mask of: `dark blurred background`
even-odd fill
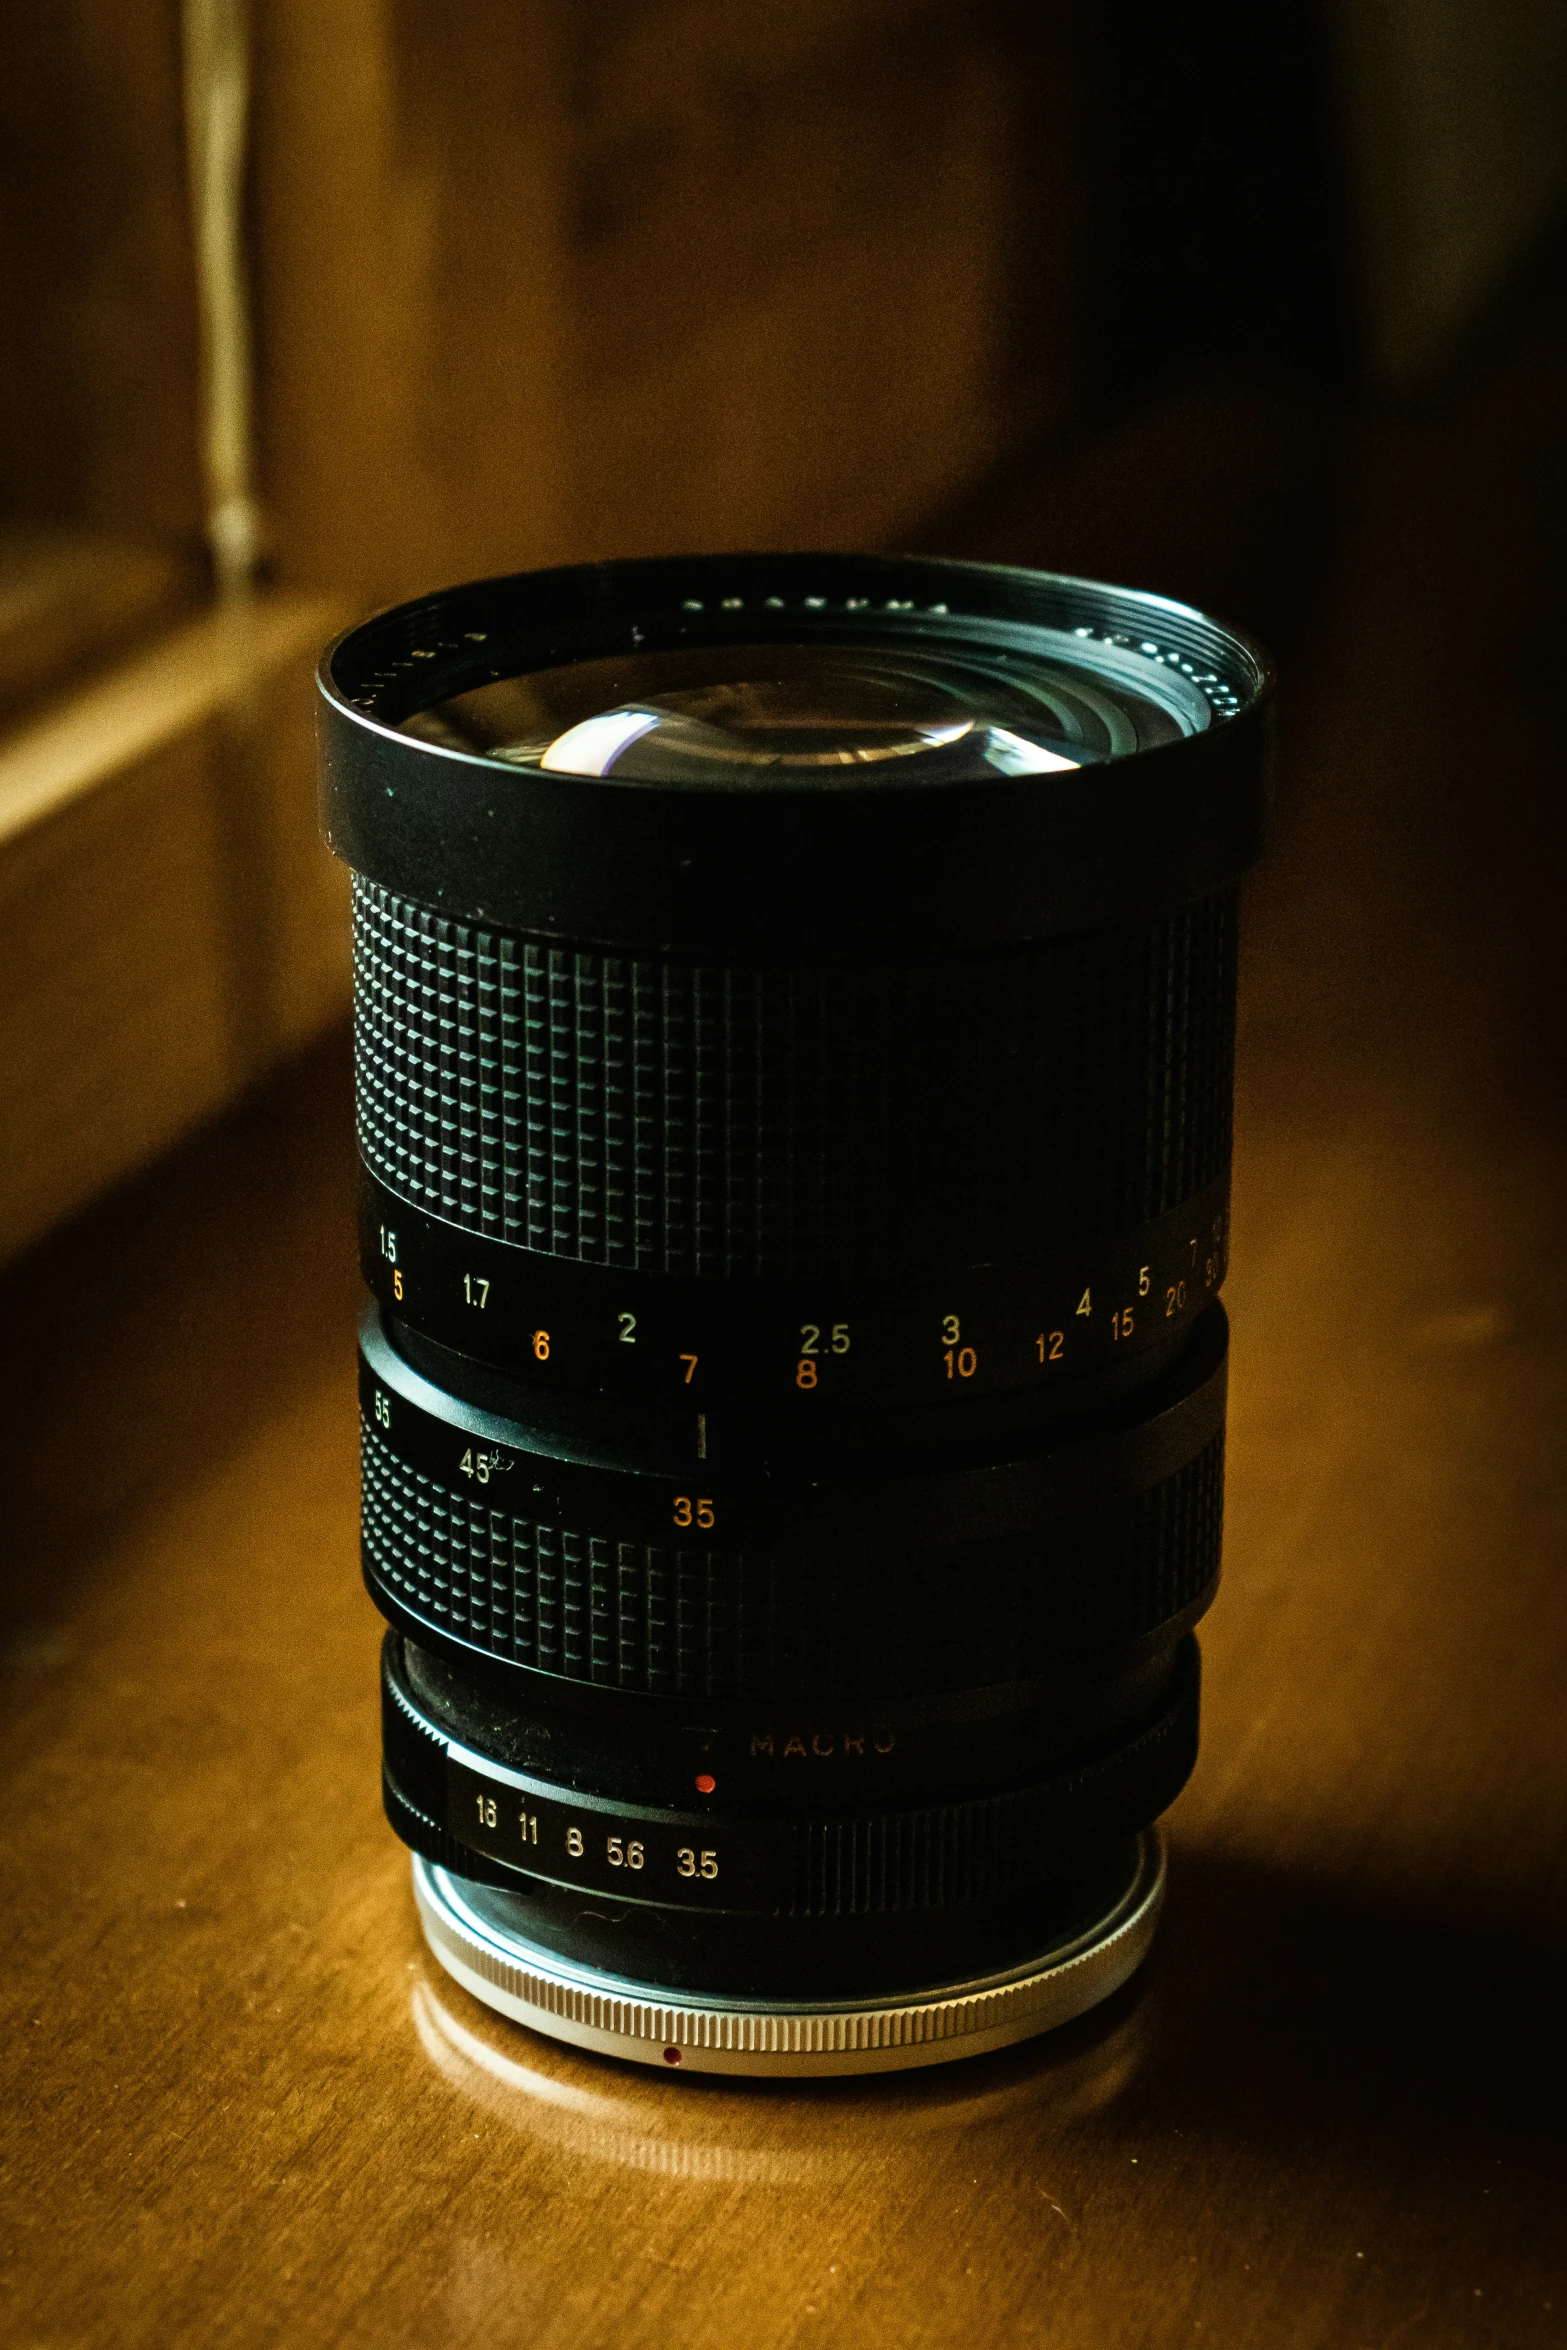
[[[1438,379],[1550,250],[1566,198],[1567,31],[1551,0],[1218,0],[1180,10],[1068,0],[809,0],[739,11],[712,0],[606,0],[591,9],[490,0],[439,12],[401,0],[243,2],[58,0],[11,22],[0,156],[10,228],[1,265],[0,510],[187,545],[203,538],[203,332],[210,329],[213,186],[200,148],[237,42],[244,50],[241,201],[254,382],[251,473],[267,576],[382,600],[474,572],[654,548],[924,538],[934,516],[1001,472],[1185,389],[1188,464],[1208,463],[1270,397],[1293,453],[1322,407],[1371,386],[1405,392]],[[1201,559],[1199,519],[1165,566]]]
[[[616,554],[729,545],[900,545],[1082,570],[1208,602],[1296,654],[1342,580],[1346,545],[1397,448],[1410,511],[1446,504],[1486,540],[1492,569],[1528,576],[1561,499],[1555,429],[1567,150],[1567,20],[1551,0],[1217,0],[1181,10],[1069,0],[810,0],[739,10],[716,0],[484,0],[442,11],[405,1],[57,0],[10,19],[0,114],[0,806],[0,1031],[33,1127],[0,1188],[0,1256],[18,1249],[293,1052],[343,1010],[340,898],[310,843],[308,653],[355,612],[466,575]],[[1549,657],[1548,582],[1532,583],[1519,614]],[[1459,535],[1433,551],[1457,580],[1481,554]],[[1438,420],[1492,404],[1455,444]]]

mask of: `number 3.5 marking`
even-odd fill
[[[688,1528],[694,1524],[701,1529],[710,1529],[717,1523],[713,1501],[707,1497],[691,1497],[682,1495],[675,1497],[673,1505],[673,1522],[677,1527]]]

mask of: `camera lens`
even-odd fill
[[[386,614],[343,637],[322,663],[323,814],[330,843],[353,866],[362,1262],[373,1297],[361,1330],[365,1579],[384,1616],[385,1793],[437,1956],[491,2002],[567,2039],[696,2069],[815,2071],[934,2060],[1040,2029],[1113,1989],[1147,1948],[1163,1880],[1154,1823],[1196,1760],[1197,1622],[1217,1586],[1221,1521],[1236,881],[1261,841],[1270,677],[1253,647],[1185,606],[1054,576],[907,559],[754,556],[600,566],[469,585]]]

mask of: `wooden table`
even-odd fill
[[[559,2345],[1162,2345],[1549,2344],[1567,2337],[1561,1961],[1567,1942],[1566,1664],[1561,889],[1554,807],[1560,763],[1561,475],[1545,476],[1567,367],[1561,333],[1544,328],[1530,365],[1479,384],[1450,412],[1350,434],[1331,596],[1292,659],[1281,839],[1254,892],[1244,982],[1232,1303],[1235,1338],[1226,1588],[1207,1626],[1204,1755],[1174,1814],[1167,1922],[1141,1985],[1054,2040],[929,2074],[798,2089],[663,2078],[568,2052],[490,2017],[431,1966],[377,1794],[376,1620],[357,1582],[350,1117],[342,1042],[36,1255],[5,1286],[9,1633],[5,1650],[3,2338],[18,2345]]]

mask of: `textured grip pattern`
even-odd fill
[[[1032,1678],[1140,1637],[1182,1613],[1218,1574],[1222,1517],[1223,1433],[1160,1485],[1043,1530],[919,1552],[755,1553],[644,1544],[513,1515],[406,1466],[362,1418],[363,1548],[371,1580],[419,1621],[508,1661],[584,1683],[657,1694],[730,1698],[937,1693]]]
[[[1137,929],[1045,940],[995,954],[901,964],[747,968],[601,952],[467,925],[355,878],[357,1119],[365,1163],[396,1195],[473,1232],[584,1263],[684,1274],[888,1273],[932,1257],[965,1263],[1032,1255],[1070,1241],[1135,1229],[1201,1191],[1227,1168],[1230,1153],[1235,981],[1234,892],[1226,891]]]
[[[931,1909],[1000,1896],[1036,1882],[1118,1837],[1132,1835],[1169,1807],[1192,1773],[1198,1748],[1198,1681],[1194,1660],[1177,1703],[1136,1738],[1113,1752],[1043,1784],[981,1798],[873,1817],[798,1821],[780,1835],[786,1859],[786,1913],[798,1917],[870,1915]]]

